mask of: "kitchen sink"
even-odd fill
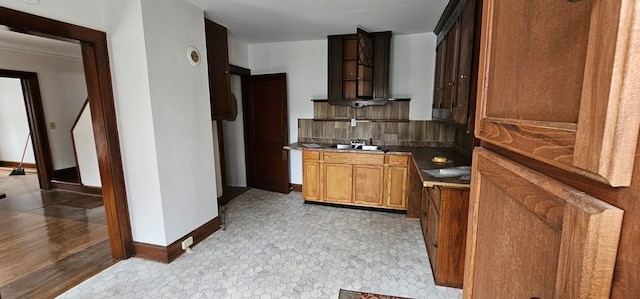
[[[350,149],[368,151],[374,151],[381,150],[378,146],[374,145],[359,145],[341,144],[334,144],[330,146],[331,148],[342,149]]]

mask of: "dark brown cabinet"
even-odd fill
[[[469,107],[475,107],[475,96],[473,86],[477,81],[478,48],[474,46],[478,41],[480,31],[475,21],[479,18],[480,11],[475,2],[482,0],[462,0],[460,1],[452,1],[442,17],[436,30],[438,37],[438,45],[436,49],[436,60],[433,109],[433,118],[437,120],[451,121],[459,124],[468,125],[471,131],[473,112]]]
[[[463,284],[464,274],[465,252],[469,194],[469,189],[463,189],[435,186],[428,188],[423,188],[422,201],[421,225],[424,239],[436,284],[461,288]]]
[[[389,96],[389,69],[391,32],[377,32],[371,33],[358,29],[358,34],[328,36],[328,101],[333,104],[341,104],[358,106],[360,105],[381,104],[385,103]]]
[[[230,77],[228,52],[227,29],[224,27],[212,21],[205,19],[205,28],[207,51],[211,113],[212,120],[228,120],[233,119],[232,110],[232,101],[230,83]]]

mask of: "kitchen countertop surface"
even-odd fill
[[[406,155],[411,155],[419,172],[424,187],[432,187],[436,185],[448,187],[461,188],[470,188],[470,180],[461,180],[460,177],[435,177],[421,170],[441,169],[445,168],[471,165],[471,160],[449,147],[422,147],[400,146],[381,146],[381,150],[373,151],[367,151],[355,149],[340,149],[332,148],[330,144],[306,142],[297,142],[284,147],[284,149],[291,150],[297,150],[326,151],[352,153],[383,154]],[[446,163],[440,163],[432,162],[432,158],[436,156],[444,156],[450,161]],[[320,147],[306,147],[302,144],[315,144]]]

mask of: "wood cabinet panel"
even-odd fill
[[[385,195],[386,201],[385,205],[389,207],[393,207],[401,209],[407,209],[407,200],[408,168],[400,166],[388,166],[386,169],[387,173],[386,176],[386,180],[382,181],[385,187]]]
[[[534,298],[604,298],[609,297],[622,221],[623,211],[602,201],[567,186],[485,149],[478,148],[474,151],[472,177],[472,195],[470,203],[465,271],[464,298]]]
[[[438,213],[435,209],[432,203],[428,204],[427,221],[427,227],[425,243],[426,243],[427,252],[434,276],[437,276],[437,269],[439,269],[438,258],[438,235],[440,220]]]
[[[469,109],[471,96],[475,99],[475,95],[472,96],[470,93],[472,81],[472,64],[474,61],[474,41],[475,25],[476,1],[469,1],[462,9],[459,19],[459,32],[458,55],[458,59],[456,75],[456,88],[454,100],[452,104],[452,120],[457,123],[464,124],[468,124]]]
[[[336,163],[355,164],[359,164],[380,165],[384,164],[384,155],[374,154],[365,154],[343,153],[329,152],[325,152],[322,159],[326,162]]]
[[[348,203],[352,202],[352,166],[344,164],[331,164],[327,163],[322,165],[323,189],[323,195],[324,201],[338,202],[343,203]]]
[[[384,195],[383,189],[384,185],[384,166],[366,165],[353,165],[353,188],[354,192],[353,197],[353,203],[362,204],[373,206],[382,206]]]
[[[304,183],[302,187],[303,197],[307,200],[321,201],[320,188],[321,177],[320,172],[320,163],[317,161],[304,161],[303,164],[303,181]]]
[[[409,156],[397,155],[385,155],[384,162],[385,164],[394,165],[408,165],[408,162],[410,157]]]
[[[478,92],[479,102],[476,120],[476,136],[485,141],[580,175],[617,187],[630,185],[634,159],[640,126],[640,63],[640,39],[634,38],[640,31],[640,10],[632,8],[636,3],[631,0],[597,1],[525,1],[485,0],[484,5],[479,73]]]

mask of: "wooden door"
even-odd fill
[[[230,84],[230,75],[228,55],[228,50],[227,29],[224,27],[212,21],[205,19],[205,28],[207,52],[209,83],[211,110],[212,120],[230,120],[233,118],[232,113],[232,102]]]
[[[466,298],[609,298],[623,214],[622,210],[558,182],[483,148],[475,148],[473,159],[472,186],[470,203],[466,253],[464,294]]]
[[[484,2],[478,90],[479,102],[475,129],[476,136],[485,141],[568,171],[617,187],[630,185],[637,144],[640,120],[640,40],[637,36],[640,25],[640,11],[635,0],[587,1],[548,1],[544,0],[526,1],[488,0]]]
[[[384,194],[383,190],[384,186],[384,166],[380,165],[353,165],[353,202],[359,204],[371,206],[382,206],[383,202]]]
[[[248,136],[246,144],[248,155],[247,165],[248,169],[247,177],[249,186],[260,189],[284,193],[289,193],[289,170],[288,151],[283,149],[284,145],[288,144],[288,129],[287,96],[286,73],[259,75],[251,76],[249,101],[246,108],[248,112],[247,127]]]
[[[343,202],[348,203],[352,202],[352,165],[348,164],[336,164],[326,163],[322,165],[322,172],[321,176],[323,179],[322,185],[323,199],[328,202]]]

